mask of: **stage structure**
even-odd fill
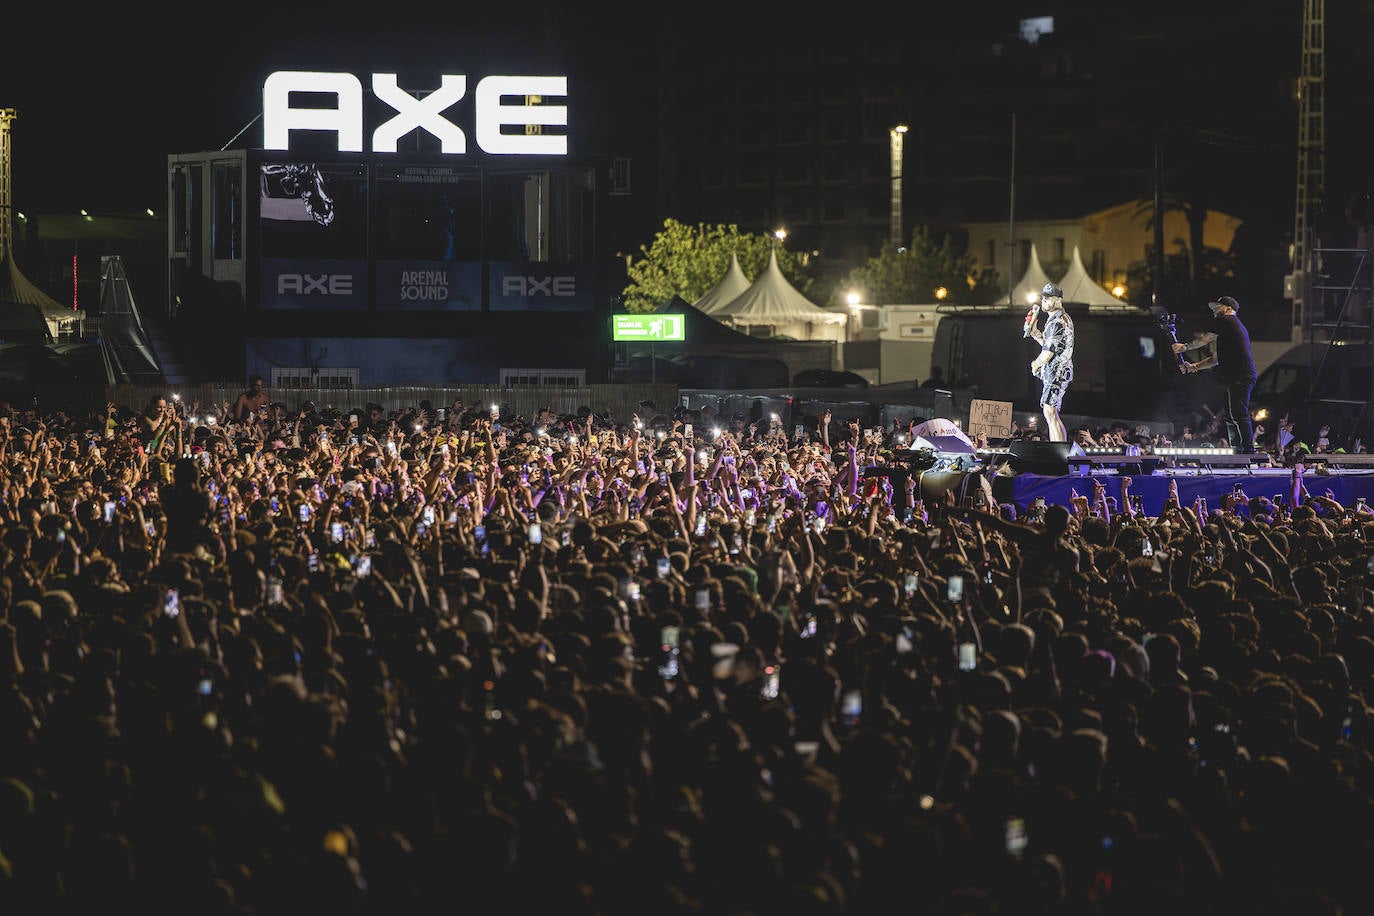
[[[564,76],[436,74],[427,85],[398,85],[397,75],[277,71],[264,80],[260,147],[169,155],[169,311],[172,318],[215,328],[209,344],[241,353],[241,374],[260,373],[272,389],[298,378],[333,387],[422,385],[446,382],[583,384],[602,380],[608,371],[610,307],[597,219],[611,182],[611,159],[583,153],[570,121],[578,101]]]
[[[1291,498],[1293,468],[1273,464],[1268,453],[1236,453],[1224,447],[1166,447],[1157,449],[1071,448],[1068,442],[1012,441],[1006,449],[977,449],[970,454],[962,443],[928,435],[909,450],[899,451],[891,465],[864,467],[863,477],[889,477],[902,500],[910,487],[924,500],[945,500],[951,492],[959,505],[967,497],[977,506],[984,479],[990,484],[996,502],[1014,505],[1021,517],[1037,499],[1068,507],[1073,496],[1091,497],[1098,482],[1120,506],[1127,477],[1131,496],[1140,498],[1144,512],[1156,517],[1163,509],[1172,485],[1177,486],[1181,502],[1191,505],[1199,495],[1213,508],[1238,489],[1248,497]],[[1365,454],[1315,453],[1304,457],[1303,484],[1311,495],[1331,493],[1345,506],[1354,506],[1359,498],[1374,503],[1374,456]]]

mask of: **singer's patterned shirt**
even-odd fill
[[[1040,404],[1052,404],[1057,409],[1061,407],[1064,394],[1073,377],[1073,360],[1075,333],[1073,320],[1063,308],[1051,312],[1043,329],[1041,342],[1042,350],[1051,352],[1053,356],[1040,370],[1037,376],[1041,381],[1043,386]]]

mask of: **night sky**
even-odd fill
[[[17,209],[50,212],[84,207],[96,213],[166,208],[166,155],[221,149],[247,125],[253,125],[233,146],[260,146],[261,87],[266,74],[279,69],[345,70],[360,75],[382,70],[414,74],[422,86],[444,72],[486,75],[488,66],[543,66],[526,72],[558,73],[559,61],[534,51],[548,46],[550,26],[536,15],[464,13],[460,29],[452,12],[443,20],[420,16],[419,22],[447,28],[406,27],[402,16],[393,16],[389,25],[378,16],[328,15],[312,4],[309,12],[280,13],[292,5],[280,4],[273,13],[218,7],[219,20],[206,22],[204,8],[188,6],[165,22],[176,38],[153,33],[148,19],[116,18],[95,25],[26,23],[8,35],[0,61],[0,107],[15,108],[13,194]]]
[[[1017,3],[997,1],[951,9],[915,4],[846,8],[846,23],[808,21],[802,7],[744,11],[738,4],[695,4],[677,9],[645,5],[506,5],[476,11],[453,5],[415,12],[390,6],[367,15],[338,13],[313,5],[308,12],[292,12],[292,6],[215,8],[210,23],[205,8],[188,6],[157,18],[118,11],[107,20],[81,19],[66,7],[36,12],[8,29],[0,64],[0,107],[15,107],[13,193],[16,208],[41,213],[86,208],[96,213],[166,208],[166,155],[218,149],[251,123],[239,145],[258,146],[261,80],[274,69],[391,70],[421,74],[460,72],[482,75],[502,66],[550,74],[591,67],[599,80],[597,104],[616,91],[642,93],[666,47],[675,43],[679,60],[745,52],[754,41],[860,41],[875,29],[909,34],[923,57],[959,46],[946,37],[999,13],[1009,19],[1058,11],[1064,27],[1105,29],[1092,39],[1109,49],[1125,26],[1146,34],[1154,24],[1075,0]],[[1265,104],[1297,73],[1302,0],[1256,5],[1235,0],[1159,1],[1149,7],[1165,37],[1158,65],[1176,99],[1194,93],[1194,109],[1215,105],[1218,117]],[[1327,3],[1328,169],[1340,194],[1374,177],[1370,118],[1362,103],[1374,72],[1374,1]],[[1292,147],[1297,125],[1285,118],[1264,135],[1238,141]],[[1295,173],[1250,176],[1270,194],[1292,201]],[[1225,73],[1225,93],[1209,99],[1209,84]]]

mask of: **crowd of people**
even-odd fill
[[[695,410],[517,415],[483,404],[287,408],[256,385],[236,402],[205,406],[158,395],[139,410],[113,404],[89,417],[15,410],[0,416],[0,677],[0,913],[389,913],[730,914],[1337,914],[1363,911],[1374,761],[1374,600],[1370,510],[1309,491],[1299,463],[1285,501],[1235,494],[1216,507],[1171,498],[1157,518],[1139,512],[1127,478],[1088,481],[1069,506],[998,506],[987,489],[928,498],[894,472],[899,433],[825,415],[797,426]]]

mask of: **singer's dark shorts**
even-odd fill
[[[1061,408],[1064,395],[1073,377],[1072,364],[1056,368],[1052,364],[1042,369],[1040,376],[1043,386],[1040,401],[1041,405],[1053,405],[1057,410]]]

